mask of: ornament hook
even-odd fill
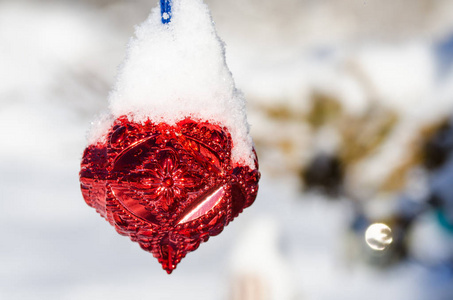
[[[161,13],[162,19],[162,23],[165,24],[169,23],[171,20],[172,13],[171,12],[172,0],[160,0]]]

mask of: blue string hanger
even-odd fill
[[[169,23],[171,20],[172,13],[171,12],[171,8],[172,0],[160,0],[161,13],[162,19],[162,23],[165,24]]]

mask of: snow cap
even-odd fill
[[[109,99],[111,113],[114,119],[125,114],[134,122],[142,122],[148,119],[156,123],[164,122],[171,125],[188,117],[198,121],[206,121],[226,128],[232,136],[233,143],[232,158],[234,164],[239,163],[255,168],[253,147],[246,118],[245,100],[241,92],[237,90],[231,73],[226,65],[224,44],[217,35],[208,7],[200,0],[172,0],[172,21],[163,25],[159,7],[155,8],[145,22],[136,28],[135,35],[129,42],[126,58],[120,68],[116,83]]]

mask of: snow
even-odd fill
[[[172,18],[170,23],[162,25],[159,7],[155,8],[147,20],[136,28],[135,37],[129,42],[127,56],[119,71],[117,82],[110,96],[110,109],[115,118],[126,114],[137,123],[148,119],[156,123],[165,122],[171,125],[188,117],[197,120],[206,121],[226,127],[233,139],[232,159],[234,164],[241,163],[254,168],[254,157],[251,137],[248,133],[244,97],[236,88],[232,75],[225,62],[225,51],[223,43],[217,35],[207,6],[200,0],[192,0],[188,1],[174,0],[172,4]]]

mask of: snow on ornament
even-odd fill
[[[136,29],[136,37],[130,41],[127,56],[120,70],[116,84],[110,96],[110,114],[92,126],[89,136],[89,144],[83,155],[80,174],[82,194],[87,204],[92,207],[121,234],[129,237],[155,256],[169,274],[187,253],[195,250],[211,236],[218,235],[229,222],[254,202],[257,195],[259,176],[257,159],[247,125],[244,97],[236,88],[231,74],[226,65],[223,44],[217,35],[207,7],[202,0],[162,0],[160,7],[154,10],[146,21]]]

